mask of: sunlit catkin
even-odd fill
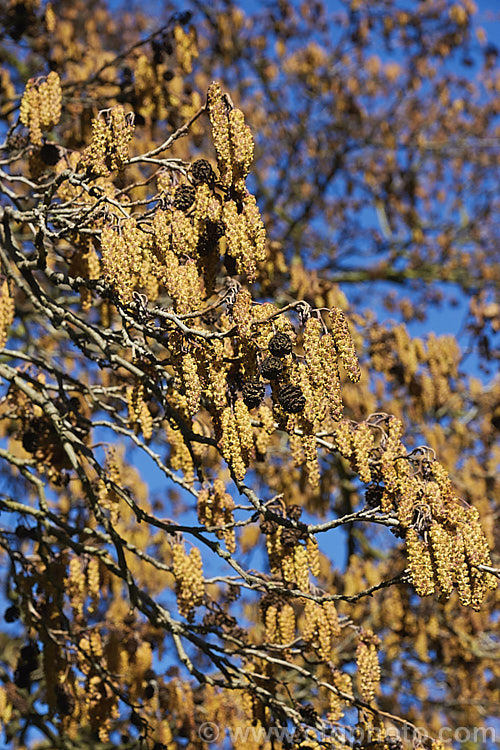
[[[295,544],[293,551],[293,556],[294,578],[298,587],[301,591],[308,592],[310,588],[308,565],[308,555],[305,547],[301,544]]]
[[[221,424],[222,436],[220,442],[221,451],[224,458],[233,471],[237,479],[241,480],[245,477],[246,467],[244,459],[243,461],[242,449],[239,432],[237,419],[231,407],[226,407],[223,412],[221,418]]]
[[[337,351],[332,336],[329,334],[322,336],[320,343],[319,353],[322,363],[322,387],[327,397],[331,416],[334,421],[339,421],[342,417],[343,409]]]
[[[308,564],[311,573],[314,577],[318,577],[320,573],[320,560],[318,544],[316,538],[312,536],[308,536],[306,542],[306,548]]]
[[[346,318],[343,312],[339,308],[333,307],[330,311],[329,315],[332,326],[331,334],[343,365],[349,377],[352,382],[358,382],[360,378],[361,374],[360,368],[353,341],[350,334]]]
[[[427,545],[420,539],[415,529],[409,528],[406,535],[406,543],[409,567],[411,574],[413,586],[419,596],[427,596],[433,593],[435,588],[433,569],[431,556]]]
[[[448,532],[437,522],[433,522],[429,531],[430,547],[432,555],[433,565],[440,595],[446,599],[450,596],[454,585],[454,574],[455,574],[453,557],[454,535]]]
[[[42,132],[49,129],[58,123],[61,115],[61,88],[59,75],[52,70],[46,78],[32,79],[27,83],[20,105],[20,121],[29,128],[31,142],[35,145],[42,145]]]
[[[304,328],[303,340],[303,344],[305,359],[310,375],[311,381],[316,385],[320,384],[322,380],[321,374],[323,370],[324,364],[321,359],[320,344],[322,332],[322,325],[319,319],[311,317],[307,321]]]
[[[225,100],[222,95],[220,84],[214,81],[209,87],[207,95],[208,110],[212,129],[212,136],[216,153],[221,182],[228,187],[232,181],[231,156],[229,116],[228,107]]]
[[[372,701],[378,691],[380,680],[380,668],[378,658],[377,647],[379,643],[379,638],[369,631],[361,631],[360,638],[356,651],[357,674],[356,676],[358,689],[363,700],[368,703]]]
[[[233,179],[245,178],[248,174],[250,166],[253,160],[254,150],[254,144],[252,135],[249,127],[245,124],[245,120],[243,112],[235,107],[229,114],[229,125],[231,148],[232,155]]]
[[[295,617],[294,610],[291,604],[286,602],[279,608],[277,617],[279,626],[280,642],[283,644],[288,644],[293,641],[295,634]]]
[[[180,614],[186,617],[190,620],[194,618],[194,608],[198,606],[203,602],[204,594],[204,585],[202,563],[200,551],[197,547],[192,547],[189,555],[186,555],[183,544],[176,543],[172,547],[172,552],[173,572],[176,582],[176,591],[178,606]]]
[[[191,353],[187,352],[182,356],[181,365],[182,380],[187,399],[187,406],[190,415],[194,415],[199,409],[202,392],[202,385],[198,371],[198,365],[196,359]]]
[[[9,330],[14,320],[15,308],[14,302],[10,294],[8,282],[5,278],[0,288],[0,349],[4,348],[7,342],[9,334]]]
[[[360,422],[357,426],[352,435],[352,445],[354,456],[355,467],[362,482],[368,483],[371,481],[370,452],[374,445],[374,440],[372,431],[366,422]]]

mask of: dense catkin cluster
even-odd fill
[[[256,264],[265,259],[265,230],[254,197],[247,192],[242,201],[243,211],[239,211],[236,201],[230,200],[225,202],[222,211],[222,220],[224,225],[228,254],[235,259],[237,273],[245,275],[249,281],[254,281],[256,274]]]
[[[400,420],[390,415],[376,414],[357,424],[346,420],[339,422],[334,432],[336,450],[347,459],[362,481],[369,485],[366,496],[368,504],[373,507],[379,504],[383,512],[395,514],[399,523],[400,533],[406,540],[409,568],[414,586],[420,596],[430,595],[436,591],[443,600],[448,599],[455,588],[462,605],[479,608],[487,589],[497,587],[493,576],[477,567],[491,565],[489,550],[476,509],[466,506],[454,493],[448,474],[425,445],[408,453],[401,440],[404,428]]]
[[[8,282],[5,278],[2,282],[0,289],[0,349],[3,349],[6,345],[9,334],[9,330],[14,320],[15,308],[14,301],[10,295]]]
[[[204,488],[199,492],[197,506],[198,516],[199,522],[208,527],[218,527],[215,532],[217,538],[224,540],[227,550],[232,554],[236,551],[236,544],[233,512],[234,506],[234,500],[226,490],[224,482],[220,479],[215,479],[213,485],[213,489]]]
[[[183,73],[188,74],[192,73],[192,62],[194,58],[198,57],[198,50],[196,38],[196,31],[195,27],[190,27],[188,31],[185,31],[182,25],[176,25],[173,30],[173,39],[175,43],[175,52],[180,67]]]
[[[192,547],[188,556],[182,543],[175,543],[172,547],[172,557],[173,573],[175,578],[177,601],[180,614],[191,620],[194,618],[194,608],[202,604],[205,594],[201,554],[197,547]]]
[[[357,686],[362,699],[368,703],[372,701],[378,691],[380,680],[380,669],[378,657],[378,648],[380,641],[378,637],[373,634],[371,630],[363,630],[360,634],[356,651],[357,677]]]
[[[439,409],[453,397],[453,381],[457,375],[460,352],[456,339],[451,336],[437,336],[431,333],[426,341],[416,338],[411,338],[403,323],[389,330],[375,325],[369,333],[370,338],[369,353],[374,369],[395,375],[400,384],[404,384],[413,401],[412,409],[417,417],[428,411]]]
[[[226,200],[222,208],[222,220],[226,237],[227,253],[235,260],[237,273],[246,275],[251,282],[256,277],[256,264],[265,260],[266,232],[254,196],[249,193],[245,186],[245,182],[253,157],[253,140],[249,127],[245,124],[243,112],[235,108],[231,108],[218,83],[213,83],[209,88],[207,97],[208,109],[221,184],[226,188],[233,187],[234,196]]]
[[[152,254],[152,236],[142,230],[134,218],[120,220],[116,226],[106,225],[101,231],[102,268],[105,280],[113,289],[122,303],[127,304],[131,302],[133,290],[147,288],[151,289],[151,279],[154,275],[154,262]]]
[[[95,175],[108,176],[111,171],[123,168],[129,157],[129,144],[134,131],[134,118],[132,113],[126,114],[121,104],[110,109],[101,111],[92,122],[92,137],[91,142],[82,155],[81,168],[90,168]]]
[[[60,120],[62,95],[59,75],[53,70],[46,78],[32,79],[28,82],[21,101],[20,110],[20,121],[29,128],[30,140],[36,146],[42,146],[42,133],[57,124]]]
[[[272,592],[264,595],[260,602],[260,607],[262,620],[265,626],[265,632],[266,642],[271,643],[278,643],[284,645],[289,645],[293,640],[295,636],[296,621],[294,608],[289,601]]]
[[[303,621],[303,637],[305,641],[313,646],[318,652],[321,659],[327,662],[332,658],[332,639],[340,635],[341,630],[336,609],[333,602],[327,601],[320,603],[311,600],[307,600],[304,606]]]

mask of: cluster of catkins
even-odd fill
[[[62,93],[59,75],[55,71],[51,71],[46,78],[32,79],[28,82],[21,101],[20,110],[20,117],[21,123],[29,128],[29,134],[31,143],[36,146],[42,146],[43,132],[51,128],[59,122],[61,114]]]
[[[206,159],[197,159],[191,166],[184,181],[178,184],[168,175],[159,176],[160,198],[152,219],[116,216],[115,223],[108,223],[103,229],[101,239],[104,276],[122,304],[131,303],[133,291],[144,291],[153,302],[162,287],[172,300],[175,311],[183,315],[201,309],[204,300],[212,294],[220,253],[225,250],[226,265],[239,274],[244,274],[249,281],[255,280],[257,264],[265,259],[265,231],[254,196],[246,189],[245,182],[253,156],[253,139],[241,111],[229,105],[218,84],[214,83],[209,88],[207,102],[219,176]],[[93,138],[82,158],[81,165],[90,167],[95,175],[108,175],[109,171],[123,167],[128,160],[128,145],[134,125],[119,106],[93,121]]]
[[[335,431],[336,448],[347,459],[362,481],[369,485],[367,491],[367,503],[374,507],[380,505],[382,511],[397,516],[399,533],[406,539],[410,573],[417,593],[422,596],[436,592],[445,601],[456,588],[461,604],[479,609],[487,589],[496,589],[496,581],[493,576],[479,566],[491,566],[489,547],[480,523],[478,511],[460,500],[455,494],[447,472],[425,446],[408,453],[401,440],[404,425],[396,417],[385,415],[372,415],[366,422],[352,423],[346,420],[340,422]]]

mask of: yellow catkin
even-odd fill
[[[228,551],[232,554],[236,548],[236,543],[233,512],[234,506],[234,501],[230,494],[226,492],[224,482],[218,478],[214,480],[213,492],[209,494],[205,502],[205,519],[206,525],[212,525],[221,527],[215,531],[217,538],[224,540]]]
[[[329,661],[331,656],[331,632],[328,619],[322,606],[318,605],[317,614],[317,622],[318,644],[319,644],[318,651],[321,658],[325,661]]]
[[[316,385],[320,383],[322,379],[322,375],[324,364],[321,358],[320,346],[322,331],[322,325],[319,319],[310,317],[307,321],[304,328],[303,344],[305,359],[310,375],[311,381]]]
[[[229,114],[229,127],[233,166],[233,179],[242,178],[244,179],[248,174],[250,166],[253,160],[254,150],[254,144],[252,135],[250,129],[245,123],[243,112],[235,107]]]
[[[353,693],[351,676],[338,670],[334,670],[332,677],[332,684],[336,692],[330,691],[330,712],[328,715],[328,719],[333,722],[339,721],[342,717],[344,713],[346,701],[342,696],[351,697]]]
[[[302,631],[303,637],[306,642],[312,642],[313,640],[316,629],[317,609],[317,603],[311,600],[306,600],[304,607]]]
[[[165,427],[167,443],[170,449],[170,466],[176,471],[180,469],[188,481],[192,481],[193,469],[193,461],[189,450],[183,438],[181,431],[177,429],[173,429],[170,425],[166,424]]]
[[[400,495],[400,499],[397,503],[397,510],[399,522],[403,528],[408,528],[413,521],[415,509],[415,504],[419,495],[419,487],[414,478],[406,476],[400,476],[398,479],[398,491]],[[390,509],[384,503],[381,508],[387,513]]]
[[[430,545],[435,575],[441,596],[447,599],[450,595],[454,586],[454,575],[455,575],[453,549],[455,540],[453,535],[445,530],[440,524],[433,522],[429,531]]]
[[[227,407],[222,411],[221,424],[222,436],[220,442],[221,451],[224,458],[233,471],[238,480],[242,480],[246,472],[246,466],[243,457],[237,421],[234,413],[232,407]]]
[[[7,342],[10,328],[13,322],[15,313],[15,307],[14,302],[10,294],[8,282],[4,279],[0,288],[0,349],[4,348]]]
[[[280,563],[281,565],[281,571],[283,578],[284,582],[296,584],[294,557],[293,549],[288,546],[281,551]]]
[[[50,2],[46,4],[44,20],[46,31],[51,35],[56,29],[57,22],[57,18],[52,5]]]
[[[78,617],[83,614],[83,608],[86,584],[85,577],[81,561],[79,557],[72,557],[68,566],[67,581],[66,588],[74,614]]]
[[[253,430],[250,413],[248,408],[242,399],[237,399],[234,405],[234,412],[242,453],[247,464],[248,464],[250,454],[252,453],[254,447]]]
[[[275,425],[272,411],[265,403],[260,405],[257,415],[258,419],[260,419],[262,426],[258,431],[255,437],[255,443],[256,451],[262,455],[266,453],[268,447],[271,441],[271,436],[275,430]]]
[[[278,632],[278,608],[274,605],[270,605],[265,612],[265,628],[266,640],[269,644],[274,643]]]
[[[383,451],[381,463],[382,474],[385,486],[388,491],[396,490],[398,481],[397,460],[402,454],[404,450],[401,444],[400,438],[403,432],[403,425],[401,421],[394,417],[390,417],[388,423],[386,430],[386,436],[383,445]]]
[[[252,298],[250,292],[245,289],[241,289],[236,295],[235,301],[232,307],[232,317],[234,322],[238,328],[238,334],[244,338],[250,338],[252,334],[251,327],[254,321],[252,313]]]
[[[280,608],[278,612],[278,620],[280,639],[281,644],[288,644],[292,642],[295,636],[295,616],[293,607],[290,603],[286,602]]]
[[[341,420],[335,429],[334,434],[335,442],[337,449],[342,456],[346,458],[350,458],[353,452],[352,440],[353,434],[350,424],[347,420]]]
[[[335,637],[339,636],[341,632],[341,629],[336,608],[334,601],[327,601],[322,603],[322,606],[329,624],[330,631],[332,636]]]
[[[88,592],[92,600],[92,608],[95,609],[99,600],[100,588],[100,582],[99,561],[95,558],[91,558],[88,563],[86,572]]]
[[[339,308],[333,307],[330,311],[329,315],[332,326],[331,334],[343,365],[350,379],[354,382],[358,382],[361,376],[361,373],[353,341],[350,334],[346,318],[344,314]]]
[[[371,474],[370,459],[371,455],[370,452],[374,446],[374,440],[372,431],[366,422],[360,422],[357,426],[353,433],[352,440],[352,446],[354,454],[354,458],[355,468],[362,482],[369,483],[372,478]]]
[[[216,153],[221,182],[227,187],[232,183],[231,155],[229,115],[228,107],[222,95],[220,84],[215,82],[210,85],[207,96],[208,111],[212,129],[212,136]]]
[[[192,547],[189,556],[186,555],[183,544],[174,544],[172,548],[172,553],[173,571],[176,582],[176,591],[178,606],[180,614],[191,620],[194,615],[194,608],[198,606],[203,602],[204,594],[204,584],[201,554],[198,548]]]
[[[431,556],[427,545],[419,538],[415,529],[409,528],[406,535],[406,540],[409,568],[411,573],[413,585],[416,591],[419,596],[427,596],[434,592],[435,587]]]
[[[102,231],[101,236],[102,262],[105,281],[114,288],[123,303],[129,303],[132,299],[132,293],[134,286],[134,269],[139,259],[132,256],[138,252],[135,246],[128,246],[122,233],[109,226],[105,226]]]
[[[293,552],[293,556],[294,578],[300,591],[308,592],[310,587],[308,565],[308,555],[305,547],[301,544],[295,544]]]
[[[143,400],[141,404],[141,407],[139,415],[139,423],[141,427],[141,431],[145,440],[147,441],[151,439],[153,432],[153,425],[154,427],[153,417],[149,408],[148,404]]]
[[[243,211],[246,221],[246,230],[247,236],[252,246],[249,264],[253,267],[254,264],[263,262],[266,258],[266,232],[255,197],[246,190],[243,200]]]
[[[186,32],[182,25],[176,25],[173,30],[173,34],[176,45],[175,46],[176,55],[179,66],[184,74],[190,74],[192,71],[192,60],[199,56],[196,38],[196,29],[192,27]]]
[[[308,564],[310,569],[311,573],[314,577],[318,577],[320,573],[320,561],[319,550],[317,540],[312,536],[308,536],[306,542],[306,547]]]
[[[56,71],[51,71],[48,75],[46,80],[49,117],[41,124],[48,128],[58,123],[61,116],[62,94],[61,84],[59,76]]]
[[[49,129],[58,123],[61,115],[61,88],[59,75],[53,70],[47,77],[28,81],[20,104],[20,121],[29,128],[31,142],[35,145],[42,145],[42,132]]]
[[[329,334],[321,337],[319,355],[323,364],[321,373],[322,375],[322,387],[328,399],[331,417],[334,421],[338,421],[342,418],[343,410],[337,352],[332,336]]]
[[[380,681],[380,669],[377,652],[378,638],[370,631],[362,631],[356,651],[357,675],[357,683],[358,689],[363,700],[369,703],[373,700],[378,689]]]
[[[305,435],[301,437],[304,451],[305,467],[309,484],[313,490],[317,490],[320,485],[320,471],[318,455],[318,449],[315,436],[313,435]]]
[[[181,369],[183,384],[187,399],[188,414],[193,415],[199,410],[202,391],[202,384],[199,375],[197,362],[195,358],[191,353],[187,352],[182,356],[181,365]]]
[[[172,225],[172,212],[158,208],[155,212],[153,219],[153,230],[155,241],[155,245],[161,258],[165,263],[166,255],[169,251],[170,253]]]
[[[172,249],[178,256],[188,255],[192,257],[195,253],[198,242],[198,232],[188,216],[181,210],[175,209],[172,214],[172,229],[171,233]]]
[[[132,115],[126,115],[121,104],[99,113],[98,117],[92,121],[92,134],[91,141],[83,153],[81,161],[82,167],[88,167],[97,175],[108,176],[112,170],[122,169],[128,160],[129,154],[129,144],[134,131],[133,119]]]
[[[278,575],[281,568],[281,562],[283,555],[283,549],[281,543],[281,526],[277,531],[266,535],[266,545],[269,561],[270,570],[272,575]]]
[[[8,699],[7,693],[6,689],[2,686],[0,686],[0,728],[7,727],[11,717],[12,713],[12,705]]]

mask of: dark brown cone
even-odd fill
[[[271,354],[275,357],[281,358],[291,353],[292,349],[292,342],[291,337],[284,333],[276,333],[271,339],[269,343],[269,350]]]
[[[194,187],[190,185],[182,185],[178,187],[173,200],[173,206],[178,209],[184,211],[188,210],[192,205],[195,199],[196,191]]]
[[[282,386],[278,393],[278,400],[284,411],[291,414],[299,413],[303,411],[305,406],[306,400],[300,388],[300,387],[290,384]]]

